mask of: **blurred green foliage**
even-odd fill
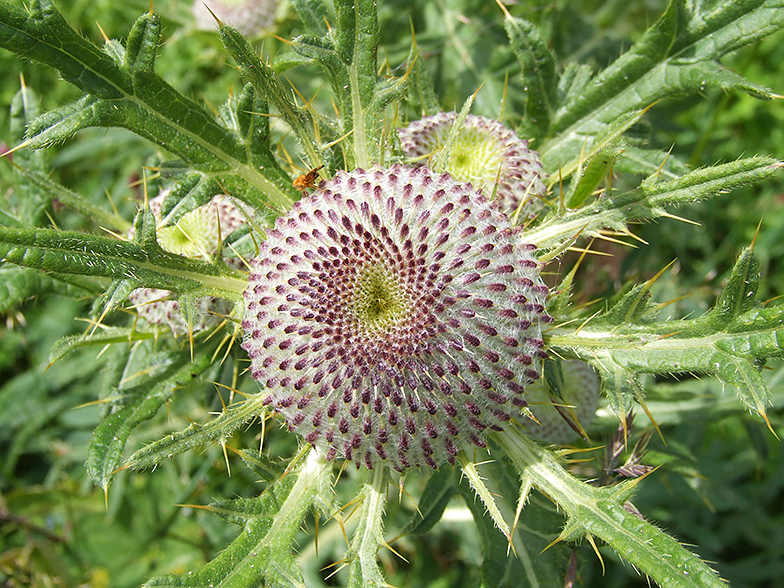
[[[102,399],[123,350],[111,349],[96,359],[96,349],[77,352],[45,369],[52,343],[65,335],[83,332],[89,325],[69,318],[88,314],[86,304],[53,295],[33,300],[1,317],[0,358],[0,583],[4,586],[137,586],[152,575],[187,571],[212,559],[239,531],[217,517],[184,504],[205,504],[215,497],[254,496],[258,479],[232,454],[229,478],[221,446],[214,445],[161,466],[154,474],[134,473],[117,476],[107,498],[88,480],[84,465],[90,435],[99,421]],[[642,486],[634,504],[683,542],[697,544],[703,559],[720,562],[719,572],[735,586],[772,587],[784,577],[784,513],[784,451],[758,418],[749,416],[720,384],[691,378],[650,388],[649,401],[663,434],[652,437],[649,463],[665,465]],[[678,317],[699,314],[712,305],[740,250],[754,241],[763,272],[762,301],[784,291],[784,195],[781,177],[678,212],[681,216],[700,221],[700,228],[666,219],[634,231],[650,245],[638,248],[611,246],[612,259],[590,258],[581,268],[583,302],[614,294],[633,282],[650,278],[675,258],[676,264],[660,278],[653,293],[660,302],[690,293],[666,311]],[[380,4],[382,46],[390,64],[400,64],[409,52],[412,26],[443,106],[457,108],[481,86],[472,112],[495,118],[517,110],[504,106],[519,99],[521,82],[505,75],[514,62],[498,6],[485,0],[388,0]],[[754,154],[780,156],[784,137],[784,104],[760,102],[746,95],[708,91],[705,95],[657,104],[635,130],[642,141],[678,156],[694,167]],[[540,25],[557,57],[591,63],[598,69],[613,60],[664,10],[665,2],[538,0],[511,4],[510,9]],[[50,157],[46,167],[58,181],[99,204],[109,195],[129,220],[142,196],[142,169],[156,157],[154,146],[122,130],[84,131]],[[164,21],[166,44],[157,63],[157,72],[184,93],[215,107],[241,85],[214,33],[193,31],[186,0],[167,0],[154,3]],[[479,546],[470,521],[446,516],[429,535],[405,537],[394,545],[407,562],[385,552],[380,555],[392,585],[443,588],[479,586]],[[72,25],[96,43],[102,40],[96,21],[109,37],[121,38],[135,18],[150,7],[146,1],[78,0],[58,5]],[[0,104],[9,104],[23,76],[26,84],[40,93],[43,111],[76,99],[78,92],[50,71],[1,52]],[[730,55],[724,65],[780,92],[784,69],[784,35],[779,34]],[[132,438],[134,448],[202,417],[205,408],[220,411],[220,395],[214,387],[176,396],[166,413]],[[578,549],[581,586],[628,587],[648,584],[603,548],[606,574],[588,545]],[[328,106],[330,92],[303,66],[284,71],[301,95]],[[303,546],[302,559],[319,564],[305,568],[306,578],[318,586],[320,570],[340,557],[340,538],[326,536],[317,558],[306,559],[313,543]],[[781,433],[784,371],[776,364],[768,373],[776,405],[769,414],[772,427]],[[414,512],[412,501],[389,504],[389,529],[401,528]],[[257,423],[237,433],[229,445],[248,448],[257,445],[261,427]],[[253,43],[268,56],[285,55],[285,44],[262,34]],[[292,11],[283,10],[277,34],[286,39],[297,33],[299,24]],[[618,425],[608,416],[592,435],[598,446]],[[285,454],[294,442],[288,435],[270,436],[273,453]],[[0,141],[11,147],[8,112],[0,112]],[[1,164],[0,184],[6,192],[16,179],[11,166]],[[57,223],[77,228],[85,219],[59,215]],[[634,435],[652,427],[643,417]],[[597,462],[576,466],[591,474]],[[566,258],[560,271],[569,270],[573,259]],[[406,487],[416,498],[422,488]],[[669,412],[655,410],[659,399]]]

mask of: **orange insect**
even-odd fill
[[[292,183],[294,187],[302,192],[303,196],[307,194],[307,189],[316,187],[316,183],[319,178],[318,170],[319,171],[325,166],[323,165],[313,169],[308,172],[297,177]]]

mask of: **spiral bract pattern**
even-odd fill
[[[542,180],[544,174],[538,153],[528,147],[528,142],[518,137],[515,132],[507,128],[497,121],[479,116],[467,115],[444,169],[458,182],[470,182],[475,189],[490,198],[495,194],[494,201],[499,208],[508,213],[515,213],[519,207],[526,216],[541,208],[541,198],[546,194],[546,187]],[[455,111],[433,115],[411,123],[405,128],[398,131],[404,153],[410,158],[425,160],[436,155],[444,146],[457,118]]]
[[[481,195],[445,174],[437,175],[426,168],[395,167],[340,172],[278,220],[253,263],[245,296],[244,347],[251,360],[251,373],[266,389],[269,405],[284,416],[290,428],[324,451],[327,458],[343,457],[370,468],[383,462],[397,469],[453,463],[459,450],[474,446],[485,447],[484,432],[500,429],[525,406],[524,387],[538,377],[538,361],[544,355],[540,324],[549,320],[543,308],[547,290],[539,278],[539,265],[517,229]]]

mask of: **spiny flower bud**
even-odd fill
[[[235,28],[243,35],[250,35],[257,34],[263,29],[268,29],[273,25],[277,9],[278,0],[195,0],[192,6],[192,12],[196,20],[197,28],[201,30],[215,30],[218,26],[213,14],[223,22]]]
[[[279,218],[252,265],[245,297],[244,347],[251,360],[251,374],[265,386],[269,405],[284,416],[291,429],[322,450],[328,459],[342,456],[368,468],[386,462],[396,469],[454,463],[458,451],[474,446],[484,447],[483,432],[500,429],[525,406],[524,387],[538,378],[537,361],[544,356],[540,323],[550,320],[543,309],[547,290],[539,278],[539,266],[532,253],[534,246],[521,242],[521,230],[511,227],[508,218],[467,185],[455,182],[448,174],[437,175],[428,169],[396,165],[391,168],[358,169],[321,183],[317,192],[299,201],[285,217]]]
[[[565,419],[562,413],[585,430],[589,427],[594,420],[599,400],[600,378],[591,366],[581,360],[569,360],[561,364],[564,389],[562,393],[564,405],[559,406],[561,412],[555,407],[541,382],[536,382],[527,388],[526,393],[529,408],[537,420],[539,424],[529,419],[521,420],[533,437],[547,443],[558,444],[571,443],[579,438],[579,433],[573,429]]]
[[[457,182],[470,182],[475,189],[490,199],[495,191],[495,201],[501,210],[512,214],[522,205],[523,213],[528,214],[540,208],[540,199],[546,194],[546,188],[541,178],[544,174],[537,152],[528,148],[528,143],[498,121],[468,114],[451,152],[445,169]],[[411,159],[435,156],[444,146],[457,117],[455,112],[437,114],[411,123],[406,128],[398,130],[404,153]]]
[[[176,224],[158,228],[157,239],[160,246],[168,252],[209,262],[221,243],[221,239],[245,224],[245,217],[224,195],[216,195],[211,201],[184,215]],[[138,317],[147,324],[159,326],[168,326],[177,337],[190,331],[181,313],[179,300],[171,299],[173,292],[152,288],[140,288],[133,291],[128,298],[137,311]],[[199,332],[216,326],[221,320],[219,316],[228,314],[232,308],[231,302],[211,297],[199,299],[195,311],[196,321],[191,326],[191,332]],[[165,191],[148,203],[156,220],[160,221],[162,204],[167,192]]]

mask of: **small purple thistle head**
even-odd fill
[[[370,468],[384,462],[397,469],[453,463],[459,450],[485,446],[484,435],[487,430],[499,430],[525,406],[524,388],[538,377],[537,365],[544,355],[540,324],[549,320],[543,308],[548,289],[541,281],[533,246],[521,241],[522,234],[506,217],[469,186],[455,182],[448,174],[436,175],[426,167],[397,166],[339,173],[279,219],[253,261],[245,296],[244,347],[251,360],[250,374],[266,388],[269,406],[283,415],[290,428],[322,451],[327,458],[343,457]]]
[[[542,180],[544,172],[537,152],[528,148],[528,142],[519,138],[515,132],[503,126],[500,122],[483,117],[468,114],[444,169],[458,182],[470,182],[475,189],[490,199],[495,191],[494,203],[503,211],[509,214],[515,213],[519,207],[526,216],[539,209],[547,189]],[[411,123],[398,131],[404,153],[408,157],[414,159],[432,157],[443,147],[457,118],[457,113],[450,112],[433,115]]]

